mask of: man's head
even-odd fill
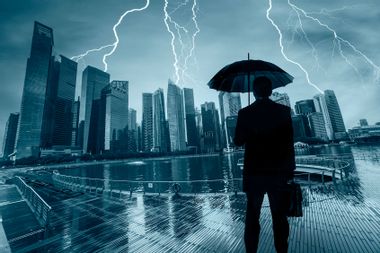
[[[268,98],[272,93],[272,83],[270,79],[264,76],[260,76],[255,79],[253,83],[253,92],[256,99],[261,98]]]

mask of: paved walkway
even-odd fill
[[[46,200],[52,206],[51,225],[44,235],[44,239],[40,241],[32,238],[23,245],[11,246],[13,251],[24,252],[34,251],[39,252],[100,252],[104,251],[115,252],[223,252],[244,252],[243,236],[245,209],[245,194],[204,194],[193,196],[152,195],[134,194],[131,198],[124,196],[120,199],[107,196],[83,194],[60,190],[48,185],[31,183],[41,196],[49,196]],[[289,252],[380,252],[380,207],[378,203],[371,202],[355,197],[347,198],[347,191],[354,190],[350,188],[349,183],[340,187],[320,188],[312,190],[305,189],[304,196],[305,200],[304,217],[290,219],[291,228]],[[259,252],[274,252],[270,213],[267,200],[265,199],[261,217],[262,232],[260,239]],[[346,190],[345,194],[341,194],[342,189]]]

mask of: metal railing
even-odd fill
[[[34,191],[34,189],[24,182],[24,181],[21,177],[17,176],[16,176],[14,181],[16,186],[17,186],[21,193],[28,202],[30,205],[38,220],[41,224],[43,226],[47,226],[49,223],[50,213],[52,208],[40,197],[38,193]]]
[[[144,194],[149,193],[161,194],[166,193],[187,193],[192,194],[242,192],[242,178],[204,179],[206,180],[176,180],[172,181],[158,180],[155,181],[151,180],[147,181],[143,180],[119,180],[96,178],[63,175],[54,170],[53,177],[53,181],[58,187],[67,188],[76,191],[105,194],[121,196],[139,192]],[[315,156],[308,156],[306,157],[296,157],[297,168],[295,176],[295,180],[301,184],[309,187],[323,185],[328,181],[334,183],[338,180],[343,180],[345,176],[345,170],[351,166],[349,162],[339,159],[327,159]],[[243,162],[240,158],[237,166],[243,166]]]

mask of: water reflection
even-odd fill
[[[104,189],[115,189],[130,190],[131,186],[125,183],[119,183],[109,180],[134,180],[157,181],[178,181],[211,180],[207,181],[190,183],[181,183],[181,193],[222,192],[231,192],[234,188],[231,179],[242,177],[242,172],[237,165],[238,159],[242,157],[244,153],[235,153],[227,155],[217,155],[196,157],[174,158],[128,162],[115,163],[102,165],[98,164],[70,169],[64,168],[60,169],[60,173],[76,176],[106,179],[103,183]],[[328,158],[334,158],[339,157],[347,161],[352,165],[345,169],[344,174],[348,177],[342,182],[338,181],[337,185],[329,186],[311,190],[316,193],[325,195],[334,194],[342,198],[347,199],[353,203],[362,203],[369,194],[364,192],[376,190],[380,192],[380,186],[375,185],[374,180],[380,181],[380,176],[378,170],[372,168],[380,167],[380,161],[375,157],[380,157],[380,146],[363,146],[332,145],[328,146],[312,147],[311,152],[316,155]],[[145,183],[139,183],[137,187],[140,191],[160,193],[169,192],[172,183],[155,183],[151,184]],[[371,193],[371,196],[376,197],[380,201],[379,197]],[[215,179],[222,179],[218,181],[211,181]]]
[[[197,203],[198,199],[196,196],[183,196],[175,195],[171,197],[172,209],[172,213],[171,217],[173,225],[173,229],[174,235],[178,238],[183,238],[192,233],[192,231],[196,229],[201,223],[202,211],[202,206]]]

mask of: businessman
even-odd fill
[[[264,195],[268,194],[273,224],[274,241],[275,247],[278,253],[287,252],[288,247],[289,225],[286,214],[286,210],[287,206],[284,188],[285,184],[294,177],[295,163],[295,159],[293,141],[293,131],[291,117],[290,108],[286,106],[278,104],[269,99],[272,92],[272,87],[271,80],[266,77],[259,77],[254,80],[253,87],[253,92],[256,99],[254,103],[244,108],[239,111],[234,141],[237,146],[245,146],[243,177],[243,191],[246,192],[247,200],[244,240],[247,253],[256,252],[258,248],[260,229],[259,217]]]

